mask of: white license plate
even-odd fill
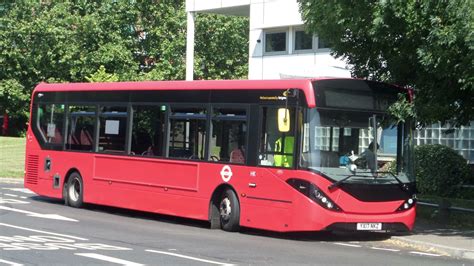
[[[382,223],[357,223],[357,230],[382,230]]]

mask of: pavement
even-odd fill
[[[437,253],[460,259],[465,259],[474,260],[474,230],[450,229],[441,228],[425,221],[421,220],[417,220],[413,231],[404,235],[393,236],[387,241],[397,245],[417,249],[421,251]],[[22,183],[23,179],[11,178],[1,178],[2,183]]]
[[[399,245],[408,246],[429,252],[436,252],[456,258],[474,260],[474,230],[448,229],[436,228],[431,224],[418,220],[415,225],[414,230],[409,234],[401,236],[395,236],[391,237],[391,242],[394,242]]]

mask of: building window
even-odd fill
[[[294,43],[295,51],[299,51],[312,50],[313,48],[313,35],[308,33],[303,30],[296,30],[295,33],[295,38]]]
[[[318,37],[317,40],[318,38],[318,47],[316,48],[321,49],[328,49],[330,48],[328,44],[322,38]]]
[[[287,32],[285,31],[282,31],[278,32],[266,32],[265,35],[265,53],[283,53],[287,52]]]

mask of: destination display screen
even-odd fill
[[[389,106],[396,101],[399,93],[408,93],[404,89],[394,86],[382,83],[363,80],[341,79],[333,79],[329,80],[321,80],[313,82],[316,98],[316,107],[337,108],[346,109],[369,110],[373,110],[386,111]]]

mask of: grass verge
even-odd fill
[[[9,177],[22,178],[24,173],[25,150],[26,138],[3,137],[3,135],[0,139],[0,177]]]
[[[418,205],[417,210],[417,219],[421,220],[425,223],[430,224],[439,228],[463,229],[464,230],[474,230],[474,217],[473,213],[469,212],[465,212],[452,210],[446,215],[441,214],[439,208],[435,207],[426,206]],[[452,207],[457,207],[469,209],[474,209],[474,200],[460,199],[456,199],[445,199],[450,202]],[[420,195],[419,201],[429,203],[438,204],[441,202],[442,198],[434,196]]]

